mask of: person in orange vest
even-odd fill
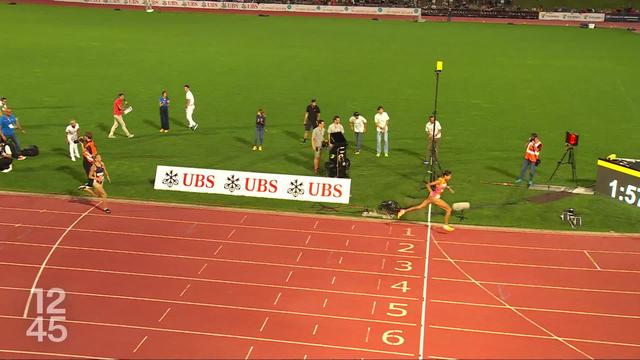
[[[522,166],[520,176],[516,179],[516,183],[522,182],[525,178],[527,170],[529,170],[530,175],[528,183],[529,187],[533,185],[533,180],[537,167],[540,163],[539,155],[543,145],[538,136],[537,133],[532,133],[530,138],[526,146],[526,150],[525,155]]]

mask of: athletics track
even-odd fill
[[[113,201],[111,215],[105,215],[85,200],[49,196],[0,194],[1,231],[0,236],[0,358],[217,358],[240,359],[275,358],[418,358],[420,350],[424,261],[427,231],[424,224],[157,204]],[[444,233],[434,227],[429,259],[424,346],[424,358],[640,358],[640,236],[523,231],[459,227],[454,233]],[[66,340],[57,343],[25,335],[37,312],[31,288],[62,288],[67,294],[60,306],[65,309]]]

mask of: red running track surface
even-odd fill
[[[217,358],[238,359],[271,358],[417,358],[420,354],[423,285],[427,232],[425,225],[391,221],[370,221],[342,218],[124,202],[112,202],[112,215],[105,215],[85,200],[0,193],[0,358]],[[424,334],[424,358],[640,358],[640,237],[460,228],[446,235],[436,228],[431,239]],[[42,315],[42,330],[54,340],[61,338],[63,326],[68,335],[59,342],[27,335],[27,330]],[[52,288],[62,288],[66,296],[57,304],[58,294],[45,295]],[[38,293],[31,288],[44,289],[42,304],[38,304]],[[64,314],[50,313],[63,308]]]

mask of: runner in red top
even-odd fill
[[[124,110],[124,106],[128,104],[124,99],[124,94],[120,93],[114,101],[113,106],[113,112],[114,122],[108,137],[111,138],[115,138],[114,132],[120,124],[125,134],[128,138],[132,138],[134,135],[129,132],[123,119]]]

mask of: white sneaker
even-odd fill
[[[12,171],[12,164],[10,164],[8,168],[1,171],[3,173],[7,173],[11,171]]]
[[[74,161],[75,163],[76,160],[74,156],[73,158],[72,156],[71,161]]]
[[[109,135],[108,138],[112,138],[110,139],[116,138],[115,135]]]
[[[19,156],[18,156],[17,160],[24,160],[27,158],[25,156],[21,155]]]
[[[134,134],[131,134],[126,137],[130,138],[133,138],[134,136]]]
[[[194,131],[198,128],[198,124],[196,122],[192,128],[193,132]]]

